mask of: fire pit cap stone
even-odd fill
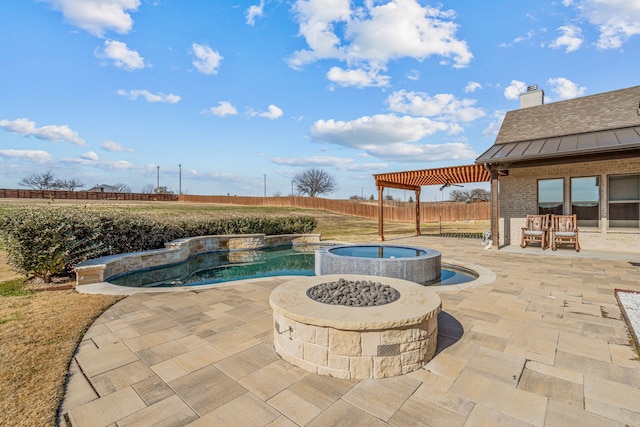
[[[295,277],[278,286],[270,295],[270,304],[275,313],[282,313],[288,318],[303,323],[355,331],[395,328],[418,324],[438,314],[442,308],[441,300],[437,293],[429,288],[410,281],[394,278],[376,276],[344,274],[335,274],[305,277]],[[368,280],[390,286],[399,291],[400,297],[391,303],[377,306],[354,307],[321,303],[310,298],[307,294],[307,290],[316,285],[339,280],[344,279],[349,281]]]

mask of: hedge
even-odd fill
[[[0,247],[8,254],[8,262],[14,270],[26,276],[42,277],[47,283],[55,275],[71,272],[74,265],[85,260],[101,256],[163,248],[165,243],[180,238],[207,235],[263,233],[269,235],[311,233],[316,227],[315,218],[308,216],[264,217],[237,217],[221,218],[191,217],[187,220],[168,218],[148,213],[133,212],[127,209],[112,207],[93,208],[84,206],[54,207],[49,205],[41,207],[26,207],[0,212]]]

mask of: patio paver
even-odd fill
[[[173,425],[322,426],[331,425],[398,426],[611,426],[640,425],[640,360],[633,348],[613,292],[617,288],[640,291],[640,268],[629,263],[629,255],[560,249],[555,252],[508,247],[498,251],[487,251],[475,240],[420,236],[394,240],[387,243],[429,247],[442,251],[444,263],[459,260],[487,268],[497,275],[495,282],[466,289],[436,288],[444,303],[439,353],[422,369],[403,376],[377,380],[344,380],[309,373],[280,359],[273,349],[271,312],[268,302],[269,292],[291,277],[283,277],[243,281],[216,289],[132,295],[107,310],[87,331],[71,364],[61,412],[75,426]]]

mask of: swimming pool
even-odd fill
[[[180,263],[138,270],[108,278],[107,282],[120,286],[144,288],[168,288],[182,286],[195,286],[228,282],[247,279],[294,275],[303,276],[315,276],[315,250],[327,246],[317,245],[302,245],[300,246],[286,246],[257,250],[215,251],[197,254]],[[442,280],[440,285],[446,285],[463,283],[471,281],[478,277],[466,272],[450,268],[442,269]]]

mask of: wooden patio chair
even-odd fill
[[[551,242],[552,250],[556,251],[558,244],[573,244],[576,252],[580,252],[580,248],[578,234],[577,217],[574,213],[573,215],[552,215],[551,238]]]
[[[522,227],[521,247],[524,248],[531,243],[540,243],[541,247],[543,250],[548,247],[549,215],[527,215],[526,220],[525,227]]]

